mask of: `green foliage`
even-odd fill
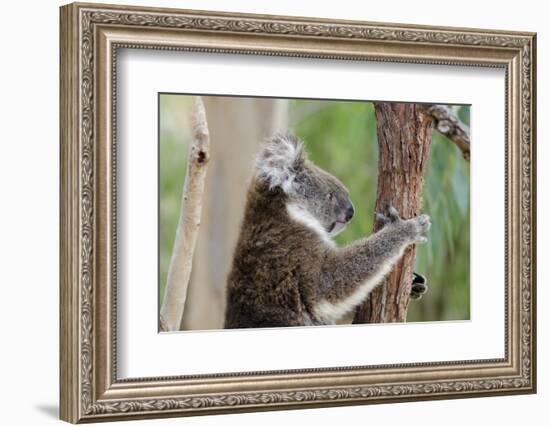
[[[418,247],[416,267],[417,271],[427,276],[430,288],[429,292],[420,302],[411,304],[408,319],[412,321],[417,320],[468,319],[470,314],[470,193],[470,177],[469,163],[464,160],[459,149],[439,133],[434,133],[423,197],[423,210],[431,216],[432,224],[428,244]],[[461,110],[468,110],[467,106]]]

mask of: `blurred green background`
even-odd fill
[[[416,271],[428,278],[429,292],[420,301],[411,301],[407,321],[461,320],[470,318],[470,169],[457,147],[440,134],[434,131],[423,197],[423,211],[431,216],[432,222],[428,243],[417,247]],[[371,233],[377,182],[377,158],[376,125],[373,103],[368,102],[321,101],[313,100],[289,100],[289,127],[304,141],[310,157],[316,164],[336,176],[347,186],[356,209],[356,215],[346,229],[335,239],[339,245],[344,245]],[[162,94],[160,98],[160,216],[159,220],[160,244],[159,265],[160,301],[163,295],[179,212],[190,131],[187,120],[194,96]],[[469,125],[470,112],[468,106],[451,106],[463,122]]]

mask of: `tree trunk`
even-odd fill
[[[375,211],[386,214],[389,203],[396,207],[402,218],[411,218],[419,215],[421,209],[424,175],[426,171],[432,137],[432,119],[421,107],[413,104],[376,102],[374,107],[377,120],[377,135],[379,152],[377,197]],[[409,303],[415,258],[415,246],[408,248],[401,259],[396,265],[383,284],[373,291],[366,302],[357,308],[353,323],[372,323],[405,322]],[[375,220],[374,231],[379,230],[380,226]]]

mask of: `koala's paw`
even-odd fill
[[[426,278],[422,275],[415,272],[413,272],[413,280],[411,288],[411,294],[410,292],[411,299],[417,300],[422,298],[422,297],[428,290],[427,282]]]
[[[391,205],[389,205],[387,209],[387,215],[380,213],[375,213],[375,217],[376,221],[381,228],[388,226],[394,227],[402,233],[407,240],[410,239],[410,243],[424,243],[428,241],[426,235],[431,226],[430,217],[424,214],[414,218],[406,220],[402,220],[396,208]]]
[[[394,207],[390,204],[388,207],[388,213],[387,215],[377,212],[375,214],[376,221],[383,227],[384,226],[391,223],[394,223],[402,221],[396,208]]]
[[[431,226],[430,217],[424,214],[406,221],[412,225],[412,239],[414,243],[423,243],[427,242],[427,237],[426,235],[429,230]]]

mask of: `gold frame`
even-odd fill
[[[536,255],[535,116],[535,34],[529,33],[358,22],[91,4],[73,4],[61,7],[61,29],[60,134],[61,138],[60,301],[60,418],[73,423],[82,422],[296,408],[527,393],[536,391],[535,288]],[[506,188],[505,355],[503,359],[267,372],[117,380],[114,323],[116,312],[116,205],[114,131],[116,124],[115,109],[116,55],[117,47],[144,48],[358,60],[500,67],[506,70]]]

